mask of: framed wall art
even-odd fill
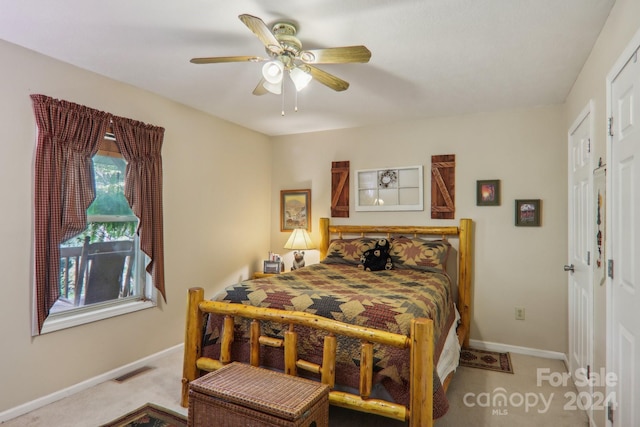
[[[500,180],[477,180],[477,206],[500,206]]]
[[[302,228],[311,233],[311,189],[300,189],[298,190],[281,190],[280,216],[281,232],[290,231],[297,228]]]
[[[541,222],[541,199],[527,199],[525,200],[515,200],[515,226],[540,226]]]
[[[423,199],[423,166],[412,166],[410,167],[403,167],[360,170],[356,171],[356,211],[407,211],[424,210]]]
[[[280,261],[274,261],[264,260],[263,263],[263,273],[268,274],[277,274],[281,273],[283,269],[282,268],[283,263]]]

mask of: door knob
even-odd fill
[[[569,271],[574,272],[574,265],[572,264],[568,265],[564,265],[564,271]]]

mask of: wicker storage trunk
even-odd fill
[[[234,362],[214,372],[208,374],[190,383],[189,396],[188,427],[216,426],[221,427],[265,427],[272,426],[295,427],[328,427],[328,419],[329,405],[328,400],[329,388],[321,383],[239,363]]]

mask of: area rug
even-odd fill
[[[513,374],[513,370],[509,353],[498,352],[474,349],[470,348],[466,348],[461,350],[460,359],[460,365],[462,366],[485,369],[495,371],[509,373]]]
[[[182,415],[177,413],[153,404],[149,403],[109,423],[103,425],[100,427],[187,427],[187,419]]]

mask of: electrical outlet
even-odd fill
[[[515,307],[515,319],[518,320],[525,320],[525,308],[523,307]]]

